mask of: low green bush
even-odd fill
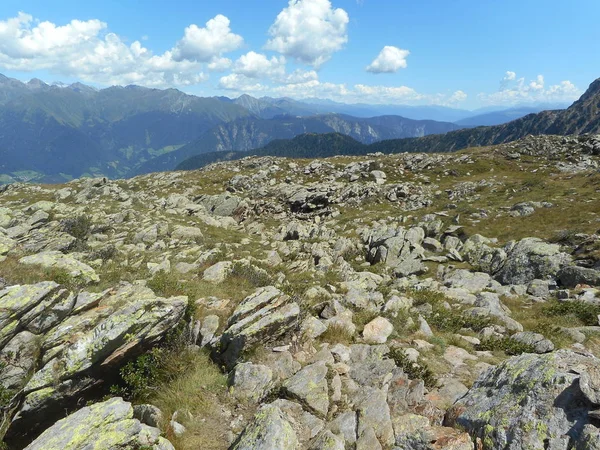
[[[460,311],[446,308],[440,306],[438,307],[434,307],[434,311],[427,319],[428,323],[435,328],[440,331],[450,332],[455,333],[464,328],[469,328],[476,332],[477,332],[490,325],[491,321],[489,317],[484,317],[464,314]]]
[[[534,353],[535,351],[534,347],[528,344],[523,343],[509,337],[490,337],[482,339],[481,343],[477,346],[478,350],[485,351],[502,351],[509,355],[519,355],[523,353]]]
[[[544,313],[549,316],[565,316],[570,315],[574,316],[584,324],[589,326],[598,324],[598,316],[600,313],[600,305],[581,301],[563,301],[551,300],[543,309]]]
[[[403,349],[399,348],[394,348],[389,351],[389,356],[395,363],[399,367],[407,374],[410,379],[421,379],[427,387],[432,388],[437,386],[437,379],[435,374],[421,358],[416,362],[410,361]]]

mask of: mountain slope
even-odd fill
[[[99,91],[79,83],[64,87],[46,84],[36,79],[27,83],[1,76],[0,84],[0,174],[34,170],[48,182],[89,174],[120,176],[139,163],[187,144],[212,127],[224,122],[252,115],[244,107],[214,98],[202,98],[188,95],[174,89],[163,90],[142,88],[137,86],[107,88]]]
[[[325,114],[308,117],[279,116],[269,120],[250,118],[246,118],[222,124],[210,130],[195,141],[177,150],[151,160],[132,171],[132,175],[157,171],[172,170],[181,162],[195,155],[218,151],[244,151],[261,147],[276,139],[289,139],[304,133],[342,133],[368,145],[377,141],[404,137],[423,136],[435,133],[442,133],[458,129],[457,125],[451,123],[430,121],[416,121],[397,116],[386,116],[363,119],[339,114]]]
[[[600,133],[600,78],[592,83],[582,97],[565,110],[544,111],[536,114],[531,114],[511,122],[501,125],[458,130],[442,135],[427,136],[417,139],[405,139],[385,141],[377,144],[378,151],[394,153],[407,151],[414,152],[445,152],[454,151],[470,147],[494,145],[513,141],[529,135],[566,135],[592,133]]]
[[[490,126],[499,125],[515,120],[530,114],[538,113],[544,110],[551,109],[563,109],[569,106],[567,105],[552,105],[552,108],[537,106],[527,106],[511,108],[502,110],[489,111],[466,118],[455,122],[458,125],[465,127]]]

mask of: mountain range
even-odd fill
[[[303,157],[307,158],[326,157],[340,154],[353,155],[361,155],[377,152],[389,153],[412,152],[449,152],[471,147],[477,147],[501,144],[513,141],[529,135],[576,135],[589,133],[594,134],[600,133],[600,78],[593,82],[582,96],[568,108],[564,110],[551,110],[525,116],[516,120],[501,125],[470,128],[416,138],[383,140],[365,145],[347,136],[332,134],[325,136],[318,136],[310,134],[302,135],[290,140],[278,140],[251,152],[252,155],[263,156]],[[189,170],[199,168],[216,161],[237,159],[249,155],[249,153],[233,152],[214,152],[209,154],[197,155],[182,162],[177,166],[177,170]]]
[[[306,133],[342,133],[364,144],[396,138],[415,137],[441,133],[459,129],[458,125],[445,122],[411,120],[398,116],[382,116],[370,118],[360,118],[338,114],[323,114],[306,117],[298,117],[287,115],[279,116],[269,119],[250,117],[243,118],[219,125],[209,130],[194,141],[175,151],[159,156],[144,163],[130,174],[134,175],[158,171],[171,170],[187,158],[204,153],[219,151],[246,151],[258,148],[276,139],[288,139]]]
[[[435,106],[348,105],[327,100],[311,99],[302,102],[288,98],[256,98],[244,95],[235,99],[224,97],[199,97],[171,89],[162,90],[133,86],[98,89],[78,83],[68,85],[57,83],[50,85],[36,78],[26,83],[0,75],[0,183],[35,180],[49,182],[59,182],[82,176],[97,176],[122,177],[159,170],[170,170],[189,157],[203,152],[248,150],[264,146],[272,140],[290,138],[303,133],[326,133],[337,132],[346,134],[365,144],[382,140],[423,136],[453,131],[479,123],[477,119],[457,124],[446,121],[420,120],[424,118],[448,118],[454,120],[465,120],[475,112]],[[486,124],[490,117],[481,119]],[[493,120],[504,120],[500,116]]]

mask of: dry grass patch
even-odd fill
[[[229,420],[222,412],[222,406],[231,407],[227,395],[227,384],[226,377],[210,359],[206,353],[197,353],[187,369],[174,378],[166,381],[155,388],[155,393],[148,398],[148,402],[160,408],[164,417],[163,429],[166,430],[166,436],[178,450],[194,450],[198,449],[215,450],[226,450],[229,446],[227,436]],[[177,421],[186,427],[186,433],[179,438],[174,435],[169,423],[172,416],[177,411]]]
[[[326,343],[335,344],[339,343],[344,345],[348,345],[352,343],[354,338],[353,334],[349,332],[348,328],[340,324],[329,323],[327,329],[319,338],[320,341]]]

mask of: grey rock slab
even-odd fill
[[[26,450],[48,450],[52,449],[75,450],[125,449],[130,448],[143,447],[159,450],[174,450],[173,446],[165,439],[161,437],[158,429],[141,424],[139,420],[135,419],[132,405],[119,398],[112,399],[83,408],[59,421],[45,431],[26,448]]]
[[[311,413],[304,410],[300,404],[286,399],[279,399],[270,404],[277,407],[282,411],[284,417],[293,427],[300,444],[305,444],[317,436],[325,428],[325,422]]]
[[[325,430],[313,441],[309,447],[309,450],[345,450],[345,446],[344,439],[341,437],[332,433],[330,430]]]
[[[240,400],[255,402],[260,401],[267,393],[271,385],[273,378],[273,374],[271,369],[265,365],[248,363],[239,363],[235,368],[230,378],[230,384],[234,397]]]
[[[600,367],[592,366],[586,368],[581,374],[579,381],[579,386],[581,390],[585,396],[592,404],[596,405],[600,405]]]
[[[353,411],[348,411],[340,414],[331,421],[328,425],[328,427],[334,434],[343,436],[346,443],[351,445],[356,443],[357,437],[356,433],[357,431],[357,414]]]
[[[0,256],[5,255],[10,252],[10,251],[16,247],[17,243],[16,241],[8,237],[4,236],[0,233]]]
[[[203,276],[203,280],[211,283],[218,284],[223,283],[231,273],[233,268],[233,263],[230,261],[221,261],[209,267],[204,271]]]
[[[557,275],[562,285],[568,288],[573,288],[580,284],[584,284],[592,286],[600,286],[600,270],[575,266],[566,266],[559,271]],[[0,239],[0,248],[1,246],[1,237]]]
[[[582,372],[600,368],[600,360],[565,350],[560,350],[543,355],[525,354],[511,358],[484,372],[464,396],[451,409],[445,417],[449,425],[456,425],[483,441],[487,450],[518,450],[526,448],[545,448],[545,441],[558,436],[571,435],[570,445],[576,448],[584,448],[584,436],[580,433],[571,433],[574,428],[581,430],[590,420],[587,413],[596,408],[587,399],[579,387],[579,374],[572,369]]]
[[[41,339],[33,333],[25,330],[15,335],[0,351],[0,384],[8,389],[13,390],[22,388],[28,376],[35,367],[37,358],[41,345]]]
[[[270,405],[265,405],[259,409],[249,424],[231,448],[233,450],[279,450],[296,449],[300,445],[296,434],[291,424],[284,418],[284,414],[278,406]]]
[[[488,287],[492,280],[489,274],[481,272],[471,272],[465,269],[458,269],[447,275],[444,279],[444,284],[450,288],[461,288],[473,293],[477,293]]]
[[[549,340],[545,338],[542,334],[531,332],[520,332],[516,333],[511,336],[512,339],[525,344],[532,346],[535,350],[536,353],[546,353],[550,352],[554,350],[554,344]]]
[[[560,269],[571,262],[571,258],[568,254],[560,252],[560,246],[556,244],[550,244],[537,238],[525,238],[512,245],[508,244],[504,249],[507,255],[506,260],[499,271],[495,274],[495,278],[503,284],[526,284],[535,279],[547,279],[556,276]]]
[[[357,432],[358,436],[358,440],[372,429],[379,443],[384,446],[391,446],[394,442],[394,433],[386,393],[382,390],[367,387],[362,389],[356,396],[355,401],[357,411],[358,423]]]
[[[273,286],[268,286],[259,289],[242,301],[234,311],[229,320],[228,327],[221,336],[219,349],[216,349],[218,358],[229,368],[233,368],[243,349],[259,343],[264,344],[274,342],[293,328],[297,322],[301,310],[296,302],[291,302],[289,297]]]
[[[378,439],[374,429],[372,427],[368,427],[360,433],[356,443],[356,450],[384,450]]]
[[[328,370],[325,362],[317,362],[303,368],[290,378],[283,383],[282,387],[285,393],[291,397],[301,402],[311,411],[320,416],[326,416],[329,409],[329,402],[328,385],[326,377]]]

